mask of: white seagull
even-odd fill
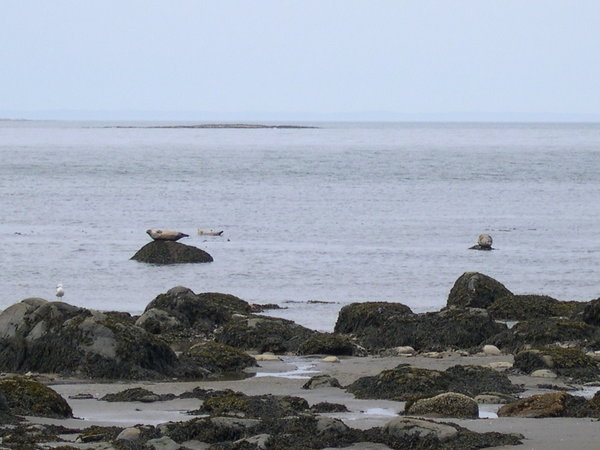
[[[56,292],[55,294],[58,300],[64,296],[64,291],[63,286],[62,284],[58,284],[56,288]]]

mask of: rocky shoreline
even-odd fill
[[[0,313],[0,448],[254,449],[389,448],[509,448],[524,443],[534,448],[594,448],[600,405],[600,299],[584,302],[560,301],[546,296],[514,294],[499,282],[481,273],[465,273],[455,282],[442,311],[416,314],[400,303],[370,302],[350,304],[340,310],[334,333],[318,333],[287,320],[260,315],[261,305],[252,305],[230,294],[194,292],[178,286],[152,300],[140,317],[121,312],[102,312],[36,298],[26,299]]]

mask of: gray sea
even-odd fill
[[[544,294],[560,299],[586,301],[600,296],[600,124],[491,124],[315,123],[316,128],[288,129],[229,129],[147,128],[151,123],[0,121],[0,310],[29,296],[53,300],[56,283],[64,284],[66,302],[88,308],[140,313],[155,296],[179,284],[198,292],[225,292],[255,303],[276,303],[286,308],[269,314],[287,318],[314,329],[332,330],[340,308],[350,302],[371,301],[402,302],[418,312],[443,308],[454,281],[465,271],[479,271],[497,279],[514,292]],[[130,260],[131,256],[151,239],[144,233],[147,228],[174,229],[191,235],[180,242],[204,249],[214,257],[213,263],[156,267]],[[495,250],[488,252],[468,250],[481,232],[492,234]],[[198,236],[197,229],[224,230],[221,237]],[[140,128],[117,128],[113,125],[136,125]]]

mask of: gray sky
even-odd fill
[[[596,0],[367,0],[264,0],[217,1],[87,0],[3,0],[0,18],[0,117],[86,116],[95,111],[103,118],[132,118],[144,111],[149,118],[327,118],[513,118],[544,117],[600,119],[600,1]]]

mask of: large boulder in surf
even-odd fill
[[[350,333],[360,345],[372,352],[408,345],[418,351],[443,351],[449,349],[469,349],[479,346],[485,340],[506,329],[506,325],[497,323],[483,309],[448,309],[438,312],[414,314],[402,304],[377,302],[379,303],[356,303],[343,307],[334,330],[339,333]],[[366,311],[363,318],[360,311]]]
[[[245,350],[256,351],[260,353],[268,352],[279,353],[297,352],[300,345],[316,332],[297,324],[291,320],[255,315],[244,316],[237,316],[215,332],[215,341]]]
[[[213,261],[212,256],[206,252],[193,246],[187,245],[172,241],[162,240],[157,240],[148,243],[138,250],[131,258],[136,261],[159,265],[189,263],[204,263]]]
[[[181,286],[177,286],[158,296],[148,304],[143,314],[137,319],[136,324],[151,333],[158,335],[179,350],[185,350],[196,343],[213,338],[214,331],[219,327],[230,321],[234,315],[245,315],[250,313],[252,309],[250,304],[232,295],[219,293],[204,293],[196,294],[191,290]]]
[[[89,378],[114,379],[158,379],[177,376],[179,365],[178,358],[166,343],[135,324],[129,314],[116,312],[102,312],[78,307],[61,302],[51,302],[41,299],[26,299],[4,310],[0,315],[0,371],[19,373],[32,372],[54,373]],[[194,368],[187,365],[186,373],[193,373]],[[198,367],[198,376],[203,376],[205,372]]]
[[[447,301],[447,307],[452,307],[465,308],[469,307],[474,308],[488,308],[496,299],[513,294],[503,284],[488,276],[477,272],[466,272],[457,279],[449,294]]]

